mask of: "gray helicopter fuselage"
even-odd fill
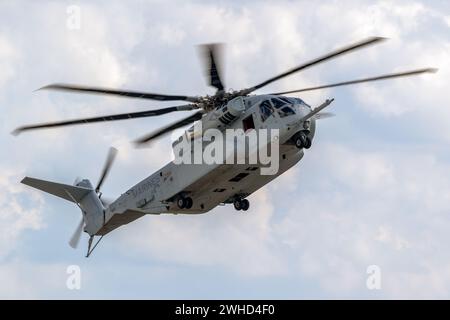
[[[233,202],[236,197],[245,198],[285,172],[302,159],[304,151],[288,141],[295,133],[307,127],[308,136],[312,141],[315,130],[315,118],[308,120],[306,124],[298,121],[311,111],[311,107],[300,99],[267,95],[238,97],[204,116],[202,120],[203,129],[212,127],[224,131],[228,129],[246,130],[279,129],[278,171],[274,174],[264,175],[260,174],[261,164],[203,164],[183,163],[177,164],[172,161],[128,190],[106,208],[104,225],[97,234],[103,235],[146,214],[198,214],[205,213],[219,205]],[[193,201],[192,207],[180,209],[176,201],[178,197],[188,195]],[[225,116],[224,122],[217,119],[224,118],[224,112],[233,112],[239,116]],[[191,127],[185,134],[195,135]]]

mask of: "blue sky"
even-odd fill
[[[72,1],[0,2],[0,146],[3,151],[0,160],[0,298],[396,298],[450,298],[450,254],[446,248],[450,240],[450,115],[447,94],[450,83],[450,7],[447,1],[321,1],[207,2],[199,1]],[[214,93],[204,82],[195,44],[214,42],[226,42],[226,83],[229,88],[244,88],[333,49],[371,36],[385,36],[391,39],[375,47],[356,52],[273,84],[261,93],[300,88],[313,85],[423,67],[439,67],[437,74],[302,94],[302,99],[315,106],[331,96],[336,99],[331,109],[338,116],[320,122],[312,147],[296,167],[250,197],[251,209],[243,215],[227,205],[200,216],[147,216],[106,236],[92,258],[84,259],[84,244],[74,251],[66,244],[80,217],[78,209],[69,203],[35,191],[18,184],[25,175],[72,184],[78,175],[96,182],[109,146],[118,147],[119,156],[103,189],[105,195],[115,197],[171,159],[168,136],[149,149],[136,149],[128,142],[181,115],[168,115],[156,119],[145,119],[29,133],[14,138],[9,132],[21,124],[83,116],[142,110],[167,104],[158,102],[32,91],[48,83],[63,82],[144,90],[154,92],[200,95]],[[81,290],[66,289],[66,267],[73,264],[81,266]],[[380,266],[382,290],[367,290],[367,266]],[[80,30],[67,28],[68,6],[75,5],[81,9]]]

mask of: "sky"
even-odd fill
[[[0,284],[1,299],[121,299],[408,299],[450,299],[450,111],[447,91],[450,87],[450,5],[448,1],[233,1],[0,1]],[[160,140],[150,148],[135,149],[130,141],[186,114],[170,114],[159,117],[33,132],[14,137],[9,133],[20,124],[150,109],[170,104],[155,101],[70,94],[35,90],[50,83],[65,82],[175,94],[201,95],[215,93],[204,81],[196,45],[214,42],[226,43],[225,81],[228,88],[238,89],[248,87],[327,52],[371,36],[389,37],[388,41],[325,63],[261,89],[259,94],[424,67],[440,68],[438,73],[403,79],[323,90],[295,95],[316,106],[328,98],[336,98],[330,109],[337,116],[319,122],[312,147],[295,167],[249,197],[251,208],[245,213],[235,211],[231,206],[221,206],[201,216],[164,215],[144,217],[107,235],[89,259],[84,258],[87,240],[85,234],[77,251],[68,247],[68,241],[81,216],[75,205],[19,184],[25,175],[70,184],[79,176],[97,181],[109,147],[114,146],[120,151],[103,189],[104,196],[115,197],[171,160],[170,136]],[[80,289],[71,290],[67,285],[69,265],[80,266]],[[377,266],[380,286],[374,289],[367,285],[370,266]],[[73,9],[80,13],[79,28],[73,26]]]

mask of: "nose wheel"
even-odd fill
[[[306,133],[301,131],[294,135],[293,140],[297,148],[302,149],[300,148],[304,148],[309,149],[310,148],[312,144],[311,140],[306,134]]]
[[[238,211],[243,210],[243,211],[247,211],[249,208],[250,204],[248,200],[246,199],[236,199],[233,204],[235,209]]]

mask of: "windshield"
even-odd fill
[[[282,107],[287,104],[291,103],[284,100],[282,100],[278,98],[272,98],[271,100],[275,108],[278,109]]]
[[[296,104],[303,105],[307,105],[302,99],[293,97],[281,97],[277,98],[289,104]]]
[[[282,97],[284,98],[272,98],[271,101],[276,109],[281,118],[295,114],[295,111],[288,105],[292,105],[294,102],[293,98],[292,100]]]

